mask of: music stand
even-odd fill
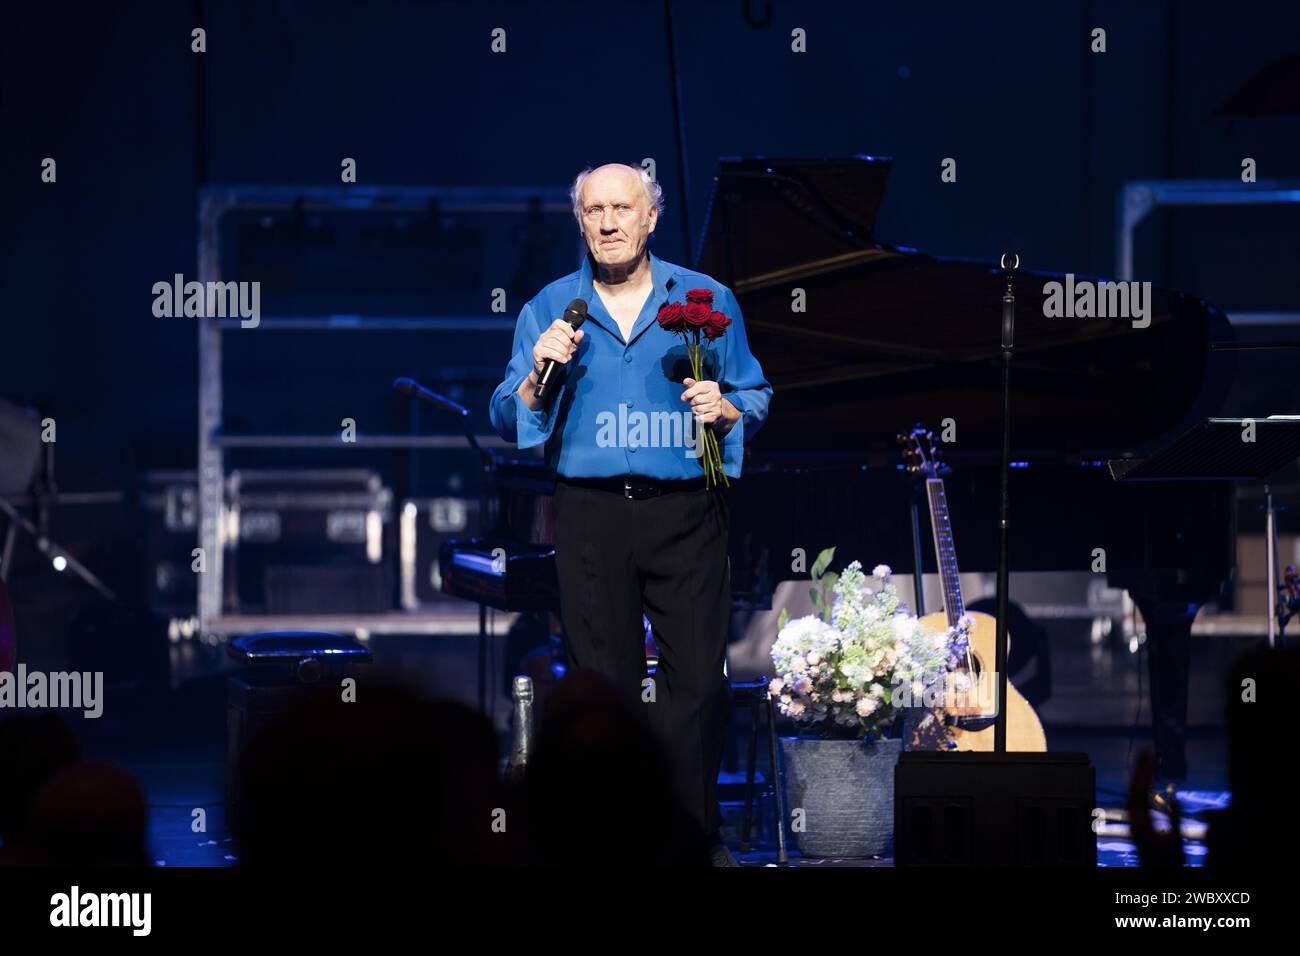
[[[1244,481],[1264,481],[1284,466],[1300,458],[1300,416],[1270,416],[1262,419],[1240,418],[1207,418],[1197,423],[1176,439],[1146,458],[1116,459],[1108,462],[1111,477],[1118,481],[1227,480]],[[1275,517],[1271,494],[1266,483],[1266,558],[1270,608],[1276,605],[1278,560]],[[1276,646],[1278,616],[1271,610],[1269,617],[1269,646]]]
[[[1283,466],[1300,457],[1300,416],[1271,416],[1266,418],[1207,418],[1197,423],[1177,439],[1145,458],[1117,459],[1108,462],[1112,477],[1121,481],[1144,480],[1234,480],[1263,481]],[[1253,426],[1251,437],[1247,438],[1247,425]]]

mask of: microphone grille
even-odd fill
[[[579,298],[576,298],[570,302],[566,308],[564,316],[565,320],[575,329],[579,328],[587,318],[588,308],[586,301]]]

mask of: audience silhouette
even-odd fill
[[[1300,849],[1300,831],[1286,823],[1281,801],[1286,799],[1284,767],[1289,741],[1289,705],[1300,682],[1300,649],[1258,646],[1246,652],[1233,666],[1226,680],[1224,700],[1230,807],[1209,814],[1205,864],[1207,868],[1279,868],[1293,860]],[[1155,773],[1153,756],[1147,750],[1139,756],[1132,775],[1127,800],[1131,832],[1142,867],[1178,867],[1186,863],[1181,832],[1182,810],[1174,794],[1161,794],[1168,826],[1157,828],[1150,804]]]

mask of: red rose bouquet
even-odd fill
[[[687,291],[685,303],[667,303],[660,308],[657,317],[658,324],[665,330],[683,337],[691,364],[692,377],[696,382],[704,380],[705,360],[708,344],[723,336],[731,321],[725,314],[712,308],[713,294],[710,290],[701,288]],[[707,426],[699,430],[700,455],[704,468],[707,488],[716,487],[719,482],[730,484],[722,466],[722,458],[717,437]]]

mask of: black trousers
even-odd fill
[[[676,788],[688,812],[708,834],[721,823],[716,787],[724,745],[726,701],[723,669],[731,599],[727,550],[729,515],[724,495],[703,490],[676,491],[643,500],[629,499],[615,492],[567,484],[559,481],[554,501],[556,554],[562,613],[569,653],[575,667],[596,670],[611,679],[628,704],[644,714],[667,751],[673,767]],[[644,611],[661,654],[653,686],[646,688]]]

